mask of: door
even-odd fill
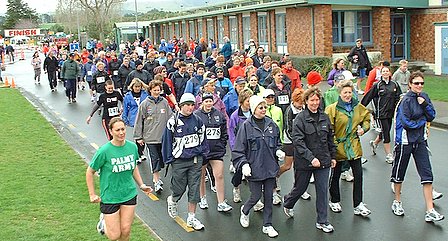
[[[406,18],[404,14],[399,14],[401,15],[392,15],[391,18],[391,53],[392,61],[398,61],[402,59],[406,59],[407,56],[406,51],[407,44],[406,37]]]

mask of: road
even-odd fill
[[[310,185],[309,191],[312,196],[310,201],[301,200],[295,205],[295,219],[286,219],[280,206],[274,206],[273,224],[280,234],[277,240],[399,240],[448,240],[448,219],[434,224],[424,222],[425,207],[421,188],[414,164],[409,165],[402,196],[405,217],[394,216],[390,208],[393,198],[389,181],[390,170],[391,166],[385,163],[385,154],[381,151],[374,157],[368,147],[368,141],[373,138],[373,133],[369,132],[362,139],[365,156],[369,161],[364,166],[364,201],[373,212],[368,218],[354,216],[352,206],[352,183],[341,181],[342,213],[337,214],[329,211],[329,219],[335,228],[335,233],[325,234],[314,227],[315,219],[315,194],[313,184]],[[33,103],[55,127],[72,147],[89,161],[96,149],[107,141],[103,130],[100,125],[100,117],[96,114],[89,125],[84,121],[93,107],[87,91],[80,91],[77,98],[78,103],[68,104],[62,83],[59,83],[57,92],[51,93],[46,75],[42,75],[41,85],[35,85],[33,79],[34,74],[30,62],[30,53],[27,53],[27,59],[7,66],[7,71],[2,74],[10,80],[13,76],[16,83]],[[206,211],[198,208],[197,216],[206,226],[204,231],[187,232],[174,220],[168,217],[166,209],[166,199],[169,194],[169,176],[164,178],[165,191],[153,200],[142,193],[139,194],[137,214],[152,230],[164,240],[213,240],[217,241],[234,240],[269,240],[267,236],[261,232],[262,220],[262,213],[251,213],[250,227],[244,230],[239,223],[239,209],[241,205],[232,203],[231,174],[225,171],[226,196],[234,210],[227,214],[217,213],[216,208],[216,197],[208,187],[207,195],[210,208]],[[432,128],[429,142],[431,147],[436,189],[448,196],[448,177],[445,164],[448,154],[446,146],[447,130]],[[293,183],[292,172],[290,171],[281,176],[282,196],[289,191]],[[448,215],[447,196],[435,202],[435,206],[440,213]],[[148,163],[142,163],[139,168],[146,183],[152,183]],[[187,215],[185,194],[179,205],[179,213],[181,218],[185,219]],[[242,186],[242,196],[244,200],[249,197],[248,184]],[[225,158],[226,167],[229,163],[229,154]],[[133,135],[129,128],[128,138]]]

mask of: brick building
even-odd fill
[[[249,39],[253,39],[268,52],[284,53],[288,51],[291,55],[304,56],[326,56],[330,57],[347,52],[354,45],[357,38],[362,38],[369,52],[381,52],[384,59],[395,61],[402,59],[425,62],[431,64],[435,63],[435,23],[447,21],[448,5],[448,0],[377,0],[373,1],[347,0],[235,0],[228,3],[187,10],[185,14],[179,17],[150,21],[144,27],[143,31],[145,35],[157,43],[163,38],[168,39],[174,37],[214,39],[221,47],[223,36],[229,36],[233,49],[246,49]]]

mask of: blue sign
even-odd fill
[[[71,53],[75,51],[76,49],[79,53],[80,52],[80,48],[79,43],[70,43],[69,48]]]

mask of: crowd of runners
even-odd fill
[[[225,196],[225,185],[232,184],[233,203],[244,202],[236,208],[240,213],[240,222],[243,227],[249,227],[251,210],[264,212],[262,232],[271,237],[279,236],[272,222],[272,205],[282,205],[286,218],[294,217],[294,206],[299,198],[308,199],[312,196],[306,191],[310,183],[314,183],[316,191],[316,218],[315,227],[325,232],[333,232],[334,228],[328,220],[327,209],[337,213],[342,211],[339,183],[341,179],[353,183],[353,213],[367,218],[371,213],[363,198],[363,153],[360,138],[371,129],[379,135],[370,142],[371,151],[376,155],[378,146],[382,141],[387,163],[392,164],[391,183],[395,196],[391,207],[394,214],[399,216],[404,214],[400,188],[412,153],[421,179],[427,209],[423,219],[428,222],[441,221],[444,217],[433,208],[433,201],[443,196],[432,188],[433,179],[427,142],[428,124],[435,118],[435,110],[428,95],[423,92],[424,76],[419,72],[409,73],[406,60],[399,61],[400,67],[393,73],[388,61],[383,61],[372,67],[360,38],[348,55],[348,60],[336,59],[326,79],[318,71],[311,71],[304,75],[294,66],[293,61],[287,53],[277,62],[252,40],[245,51],[232,51],[229,39],[224,37],[225,45],[219,49],[212,39],[189,40],[173,37],[168,40],[162,39],[158,47],[143,39],[98,47],[90,42],[88,48],[69,53],[48,46],[43,62],[35,52],[32,60],[36,84],[40,84],[41,67],[48,74],[49,90],[56,93],[58,82],[64,83],[68,104],[75,105],[77,91],[89,91],[93,109],[85,121],[89,124],[96,111],[101,115],[103,127],[109,142],[98,150],[86,173],[91,202],[101,202],[101,214],[97,229],[111,239],[128,240],[137,196],[134,180],[144,192],[164,193],[164,181],[170,183],[167,204],[168,215],[173,218],[178,217],[178,202],[186,191],[188,199],[186,224],[196,230],[203,230],[204,224],[195,216],[197,204],[202,210],[214,206],[218,212],[229,212],[234,209]],[[278,178],[293,167],[294,180],[291,191],[282,197]],[[137,165],[150,165],[153,185],[143,184]],[[205,192],[207,179],[217,196],[217,204],[209,205]],[[243,181],[248,181],[251,195],[247,200],[242,200],[240,188]],[[92,176],[95,171],[100,171],[100,195],[95,194]],[[321,81],[326,81],[332,87],[324,93],[317,87]],[[126,140],[126,126],[132,127],[134,143]],[[159,174],[166,167],[172,175],[167,181]],[[228,168],[233,174],[232,180],[224,180],[224,171]],[[231,152],[231,163],[223,163],[226,152]],[[394,147],[390,145],[394,137],[389,133],[393,127],[395,131]],[[366,90],[361,90],[360,82],[367,81]]]

